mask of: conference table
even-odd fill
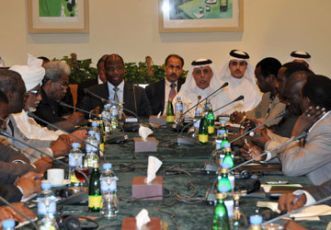
[[[145,153],[135,153],[132,138],[139,135],[136,133],[127,133],[130,140],[123,144],[110,144],[106,145],[105,155],[103,160],[112,163],[115,172],[119,178],[118,184],[119,212],[117,217],[109,220],[102,217],[101,214],[88,212],[87,206],[71,205],[67,205],[59,207],[60,213],[65,214],[92,216],[96,217],[99,225],[99,229],[121,229],[122,220],[127,217],[133,217],[138,214],[140,210],[144,208],[148,210],[150,217],[160,217],[164,229],[211,229],[214,207],[207,204],[205,200],[206,192],[215,179],[216,174],[208,174],[203,171],[204,163],[209,159],[211,151],[215,148],[212,143],[205,145],[197,143],[192,146],[182,146],[177,144],[178,133],[168,128],[162,128],[160,129],[155,129],[153,134],[159,142],[157,152]],[[164,177],[164,196],[162,201],[146,201],[131,198],[131,183],[134,176],[146,176],[147,172],[147,162],[150,155],[154,156],[160,159],[164,163],[157,174]],[[256,204],[258,200],[268,201],[267,197],[263,196],[263,193],[259,192],[240,197],[240,209],[244,216],[242,229],[248,229],[247,220],[249,216],[255,213],[256,209]],[[278,171],[264,174],[259,176],[261,183],[268,181],[286,180],[290,183],[299,183],[303,185],[308,185],[312,183],[305,177],[285,177]],[[326,217],[322,217],[320,222],[315,221],[311,222],[304,221],[300,223],[310,229],[324,229],[330,219]]]

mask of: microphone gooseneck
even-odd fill
[[[13,210],[20,216],[26,220],[31,224],[32,224],[35,229],[37,230],[39,229],[37,225],[35,224],[33,220],[26,215],[15,207],[3,197],[1,195],[0,197],[0,201],[1,201],[7,205]]]
[[[89,115],[90,118],[92,116],[90,115],[97,116],[99,115],[92,112],[93,111],[89,111],[79,108],[80,107],[75,107],[64,102],[60,101],[59,104],[60,105],[64,107],[70,108],[71,109],[76,110],[85,114],[87,114]]]
[[[231,105],[231,104],[244,99],[244,97],[245,96],[241,95],[239,96],[235,99],[228,103],[218,108],[213,111],[214,113],[224,108],[229,105]]]
[[[185,111],[182,116],[183,116],[196,107],[200,104],[202,103],[209,98],[215,94],[222,89],[228,86],[230,84],[227,82],[226,81],[223,85],[214,91],[206,97],[204,99],[200,100],[201,98],[199,99],[197,103]]]

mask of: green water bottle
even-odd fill
[[[207,121],[205,117],[202,117],[200,123],[199,130],[198,139],[200,143],[204,144],[208,143],[208,125]]]
[[[231,151],[230,143],[225,143],[224,146],[224,150],[225,154],[221,164],[222,169],[223,168],[230,169],[234,167],[234,161]]]
[[[100,211],[102,208],[102,197],[100,181],[101,172],[100,174],[98,163],[95,163],[93,166],[90,178],[89,188],[88,199],[88,205],[89,211],[94,212],[100,212]]]
[[[217,190],[220,193],[227,193],[232,191],[232,186],[230,180],[228,176],[228,169],[224,168],[222,168],[221,171],[221,175],[218,175]]]
[[[168,101],[166,113],[166,121],[169,125],[170,124],[174,123],[175,119],[174,111],[173,106],[171,101]]]
[[[230,230],[230,226],[229,222],[228,213],[227,209],[224,203],[224,199],[226,198],[226,194],[218,193],[216,196],[217,202],[214,211],[213,221],[212,230]]]

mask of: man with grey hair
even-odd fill
[[[45,76],[42,82],[42,86],[41,91],[42,99],[39,104],[35,113],[36,116],[63,129],[68,131],[71,130],[78,124],[83,120],[83,116],[80,112],[75,112],[64,118],[62,107],[59,102],[63,99],[68,89],[70,69],[68,65],[63,61],[51,61],[53,62],[46,63],[44,67],[46,71]],[[39,120],[40,125],[48,126],[47,125]]]

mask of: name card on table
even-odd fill
[[[154,180],[151,181],[151,183],[146,183],[146,181],[147,177],[141,176],[137,176],[133,178],[132,183],[132,198],[136,199],[149,200],[162,200],[163,198],[163,177],[161,176],[156,176]]]

